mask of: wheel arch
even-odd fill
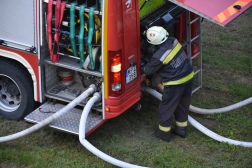
[[[36,75],[32,67],[27,60],[22,57],[22,56],[16,53],[0,49],[0,57],[3,57],[11,59],[16,61],[23,65],[28,71],[30,73],[33,83],[34,99],[36,101],[38,101],[38,95],[37,86],[37,82]]]

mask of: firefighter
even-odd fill
[[[159,129],[155,130],[155,135],[165,141],[170,142],[170,133],[176,134],[183,138],[186,138],[188,119],[188,114],[191,96],[193,81],[194,72],[189,60],[183,50],[182,45],[178,41],[178,40],[172,37],[168,37],[169,33],[163,28],[158,26],[155,26],[148,29],[146,34],[147,40],[150,44],[157,45],[160,47],[154,54],[150,60],[145,66],[141,67],[143,73],[147,75],[152,75],[156,73],[161,76],[162,85],[164,86],[162,97],[162,100],[159,106]],[[172,122],[172,115],[174,114],[176,122],[175,128],[171,128]]]

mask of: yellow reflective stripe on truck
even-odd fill
[[[107,99],[108,99],[108,71],[107,62],[108,64],[107,57],[107,26],[106,27],[105,25],[107,25],[108,20],[108,1],[106,0],[104,5],[104,9],[107,9],[103,11],[104,15],[104,26],[103,35],[104,33],[104,39],[101,39],[105,42],[103,42],[104,46],[104,56],[103,58],[104,64],[103,68],[105,68],[101,71],[104,71],[104,98]]]
[[[174,81],[165,82],[163,83],[164,87],[166,85],[176,85],[184,83],[188,81],[193,78],[194,74],[194,71],[192,71],[189,75],[181,79]]]

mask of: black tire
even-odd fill
[[[4,107],[7,103],[6,102],[6,98],[2,100],[3,96],[5,90],[7,94],[8,94],[10,98],[14,95],[10,94],[7,93],[10,89],[0,90],[0,103],[6,103],[1,107],[0,105],[0,116],[1,116],[7,119],[14,120],[21,120],[34,109],[34,98],[32,81],[31,76],[26,68],[18,62],[14,60],[2,58],[0,58],[0,80],[6,79],[10,79],[7,81],[13,81],[11,82],[5,83],[0,81],[1,85],[7,85],[5,86],[0,86],[0,89],[5,89],[3,88],[12,85],[14,88],[15,92],[11,92],[9,93],[14,93],[16,97],[20,98],[18,105],[16,105],[14,110],[6,111]],[[11,106],[10,102],[9,105]]]

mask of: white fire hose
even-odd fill
[[[193,126],[206,135],[220,142],[226,142],[230,144],[238,145],[246,147],[252,147],[252,142],[248,142],[238,141],[226,138],[215,133],[205,127],[188,115],[188,120]],[[239,103],[223,108],[219,109],[203,109],[197,108],[192,106],[194,110],[196,108],[197,113],[204,114],[210,114],[227,112],[227,110],[233,110],[233,109],[241,107],[243,105],[249,104],[248,102],[252,103],[251,102],[252,97]],[[142,86],[141,89],[142,90],[147,92],[157,98],[161,101],[162,99],[162,95],[158,92],[148,87],[144,86]],[[193,109],[192,111],[194,112]],[[191,108],[190,109],[191,111]],[[212,113],[209,113],[210,112]]]
[[[235,109],[239,108],[248,104],[252,103],[252,97],[251,97],[247,99],[232,105],[226,107],[215,109],[204,109],[192,106],[193,105],[190,105],[189,110],[195,113],[202,114],[215,114],[228,112]],[[162,99],[162,95],[161,94],[159,95],[155,94],[156,93],[156,91],[152,89],[153,90],[148,89],[148,92],[150,92],[150,94],[154,94],[156,95],[154,96],[159,96],[155,98],[158,98],[160,100]],[[157,87],[160,91],[163,91],[164,87],[162,84],[158,84]],[[143,85],[141,89],[143,90],[148,87],[145,86],[144,87]]]
[[[51,116],[42,121],[35,125],[27,129],[17,133],[10,135],[2,137],[0,137],[0,143],[3,142],[5,142],[17,139],[27,135],[38,130],[47,125],[51,123],[51,122],[59,117],[68,111],[73,108],[77,105],[82,101],[86,99],[89,95],[93,94],[96,90],[96,88],[94,84],[91,84],[88,89],[63,108]]]
[[[85,132],[87,117],[92,107],[95,102],[101,99],[101,96],[99,92],[95,93],[93,97],[89,100],[84,109],[80,120],[79,133],[79,139],[82,145],[86,148],[91,152],[102,159],[112,164],[120,167],[129,168],[144,168],[144,167],[131,164],[121,161],[110,156],[104,153],[98,149],[96,148],[85,139]]]
[[[223,108],[215,109],[204,109],[195,107],[191,105],[190,104],[189,110],[195,113],[202,114],[214,114],[227,112],[241,107],[246,105],[252,103],[252,97],[251,97],[247,99],[237,103]]]
[[[144,167],[127,163],[114,158],[104,153],[96,148],[85,139],[85,129],[87,117],[92,107],[95,102],[101,99],[100,93],[95,93],[93,97],[89,100],[84,109],[81,117],[79,129],[79,139],[82,145],[88,149],[91,152],[102,159],[110,163],[120,167],[139,168],[144,168]],[[0,143],[9,141],[14,140],[29,134],[36,131],[45,126],[49,124],[56,119],[69,110],[73,108],[90,95],[94,93],[96,89],[95,85],[90,85],[89,89],[84,92],[66,106],[53,115],[44,120],[37,124],[27,129],[17,133],[8,136],[0,137]],[[192,118],[193,117],[188,116],[188,120],[193,126],[206,135],[220,142],[226,142],[230,144],[238,145],[246,147],[252,147],[252,142],[246,142],[238,141],[226,138],[215,133],[205,127]],[[229,111],[243,106],[248,104],[252,102],[252,97],[241,102],[224,108],[216,109],[203,109],[191,106],[190,105],[190,110],[197,113],[202,114],[208,114],[221,113]],[[147,92],[160,100],[162,99],[162,95],[156,91],[143,85],[140,89]]]
[[[189,106],[189,110],[195,113],[202,114],[214,114],[228,112],[235,109],[239,108],[248,104],[252,103],[252,97],[251,97],[247,99],[237,103],[223,108],[213,109],[204,109],[192,106],[192,105]],[[161,91],[163,91],[164,87],[163,85],[159,83],[157,86],[157,88]],[[148,91],[154,94],[155,90],[150,90]],[[155,95],[160,97],[157,98],[160,99],[162,98],[162,95]],[[147,87],[143,86],[142,85],[142,90],[143,90]]]

